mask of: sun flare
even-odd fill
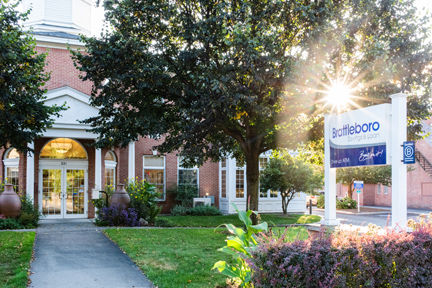
[[[349,101],[352,96],[352,89],[342,83],[336,83],[328,90],[326,99],[329,104],[335,106],[342,107],[348,104]]]

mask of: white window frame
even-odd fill
[[[105,166],[105,170],[108,169],[113,169],[114,173],[113,174],[114,180],[113,187],[115,192],[116,188],[116,171],[117,161],[105,160],[104,159]],[[115,153],[111,150],[110,150],[106,152],[109,153],[111,153],[114,157],[115,160],[116,158],[116,157]],[[106,180],[105,174],[104,173],[105,186],[107,185]]]
[[[15,148],[9,148],[4,155],[4,161],[3,159],[4,167],[4,179],[8,178],[7,177],[7,172],[8,168],[17,168],[19,174],[19,162],[20,158],[17,158],[7,159],[7,155]],[[20,189],[19,176],[18,178],[18,190]],[[20,191],[16,191],[14,191],[17,193]],[[15,188],[13,189],[15,190]]]
[[[281,195],[279,191],[277,191],[277,197],[271,197],[272,193],[271,189],[267,190],[267,196],[265,197],[261,197],[261,191],[260,182],[259,184],[259,199],[270,199],[268,200],[275,199],[281,199]],[[267,164],[270,160],[270,154],[268,153],[264,153],[259,156],[260,160],[262,158],[266,158],[267,160]],[[266,168],[261,168],[259,165],[259,171],[261,175],[261,171],[262,171]],[[257,164],[260,165],[260,163]]]
[[[167,187],[166,178],[166,157],[164,156],[147,155],[143,155],[143,179],[145,179],[145,170],[163,170],[164,172],[163,179],[164,183],[163,190],[163,198],[157,200],[160,202],[163,201],[166,201],[166,185]],[[163,167],[161,166],[145,166],[145,157],[163,158]]]
[[[227,199],[228,197],[229,192],[228,181],[228,169],[227,171],[228,160],[229,159],[225,158],[225,167],[222,166],[223,161],[221,161],[219,162],[220,170],[219,168],[220,174],[220,188],[219,197],[222,199]],[[225,197],[222,196],[222,186],[223,180],[222,175],[222,171],[225,171]]]
[[[199,195],[199,178],[200,180],[199,173],[199,167],[197,166],[195,166],[191,168],[187,168],[181,167],[180,163],[182,158],[185,158],[181,156],[178,156],[177,167],[177,186],[181,185],[183,184],[179,184],[179,171],[182,170],[196,170],[197,172],[197,181],[198,197]]]
[[[247,187],[246,170],[246,165],[241,166],[237,166],[238,164],[236,160],[235,179],[235,183],[234,198],[237,199],[246,199],[247,191]],[[244,175],[243,179],[244,189],[243,197],[237,197],[237,191],[236,193],[237,187],[237,170],[242,170],[244,171],[243,175]]]

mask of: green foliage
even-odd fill
[[[296,193],[301,192],[309,193],[323,187],[323,175],[313,169],[312,165],[292,157],[289,153],[282,151],[278,153],[274,153],[273,157],[269,159],[266,167],[261,174],[260,183],[262,188],[267,190],[280,191],[282,198],[282,205],[283,213],[286,214],[289,202],[293,199]]]
[[[157,227],[174,227],[175,225],[175,223],[169,219],[167,218],[162,218],[156,217],[156,218],[154,222],[154,226]]]
[[[353,209],[357,208],[357,201],[354,200],[348,197],[346,197],[342,199],[336,201],[336,208],[339,209]]]
[[[294,148],[298,143],[323,139],[323,114],[335,109],[325,101],[327,87],[333,83],[344,82],[356,88],[354,94],[358,96],[346,107],[335,107],[341,110],[368,106],[389,101],[388,95],[401,92],[409,94],[408,115],[410,136],[421,130],[420,120],[428,118],[432,76],[429,72],[432,54],[430,15],[420,18],[411,0],[283,1],[221,1],[215,2],[167,1],[101,0],[106,11],[105,16],[112,29],[100,37],[82,38],[86,46],[85,53],[73,51],[76,67],[84,74],[83,79],[94,82],[91,105],[99,108],[99,115],[85,121],[99,137],[96,145],[100,147],[119,145],[126,147],[130,141],[142,136],[158,137],[169,134],[156,149],[162,153],[180,151],[189,164],[199,164],[208,159],[219,160],[229,154],[244,160],[247,166],[247,196],[253,209],[258,209],[258,159],[260,153],[280,147]]]
[[[6,5],[0,4],[0,98],[0,147],[5,147],[8,143],[12,146],[23,152],[29,150],[27,144],[42,135],[53,123],[55,118],[59,115],[59,111],[64,110],[64,104],[62,107],[45,105],[43,100],[45,99],[43,87],[50,77],[49,73],[45,72],[45,60],[46,54],[37,54],[34,48],[35,42],[31,35],[22,31],[20,22],[27,18],[28,12],[24,13],[17,12],[17,6],[21,3],[18,1],[14,4]]]
[[[28,229],[35,228],[38,226],[38,222],[43,216],[42,212],[40,211],[38,206],[32,203],[31,198],[26,195],[24,195],[20,197],[21,201],[21,213],[18,219],[23,226]]]
[[[192,216],[217,216],[222,215],[222,212],[217,208],[213,206],[197,206],[191,209],[190,209],[188,214]]]
[[[134,181],[129,181],[125,189],[130,196],[131,202],[130,208],[134,208],[138,215],[138,219],[142,218],[150,223],[154,223],[156,217],[160,213],[162,208],[158,206],[158,202],[159,194],[156,190],[155,185],[150,184],[144,180],[140,181]]]
[[[184,206],[180,205],[175,205],[170,211],[172,216],[185,216],[189,214],[190,208],[188,208]]]
[[[196,185],[171,185],[171,188],[168,189],[167,193],[173,196],[176,202],[182,206],[187,207],[192,207],[193,205],[193,198],[194,198],[198,197],[199,193],[198,188]]]
[[[325,208],[325,195],[320,195],[317,200],[317,207],[323,209]]]
[[[18,219],[14,218],[8,218],[4,219],[0,218],[0,230],[10,230],[23,229],[25,228]]]
[[[351,199],[353,196],[353,187],[354,181],[359,180],[363,181],[365,185],[366,184],[376,184],[381,183],[382,185],[389,186],[391,185],[391,165],[385,166],[360,167],[344,168],[337,169],[336,176],[336,181],[348,186],[348,195]]]
[[[246,211],[239,211],[236,205],[232,203],[233,206],[237,212],[239,218],[243,223],[245,227],[245,230],[238,228],[231,224],[224,224],[230,233],[236,235],[227,238],[227,245],[224,247],[217,250],[228,254],[234,257],[237,262],[236,266],[229,265],[226,261],[219,261],[214,264],[213,269],[216,269],[223,274],[234,279],[234,281],[239,283],[241,287],[254,287],[249,284],[251,277],[251,269],[246,261],[246,259],[250,258],[253,250],[256,249],[258,245],[255,234],[263,231],[267,231],[268,226],[266,222],[256,225],[252,225],[252,221],[250,217],[252,213],[258,214],[250,210]]]

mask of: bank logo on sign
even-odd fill
[[[406,164],[411,164],[415,163],[415,142],[413,141],[407,141],[403,143],[403,163]]]

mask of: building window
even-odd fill
[[[381,184],[378,184],[377,187],[377,194],[381,194]]]
[[[269,198],[267,197],[273,198],[278,197],[277,191],[273,191],[262,189],[260,184],[260,198]],[[260,172],[265,169],[268,163],[269,159],[269,157],[260,157],[259,160],[259,168]]]
[[[105,186],[111,186],[115,191],[116,187],[116,167],[117,165],[115,153],[112,151],[108,151],[105,155]]]
[[[197,190],[199,187],[199,180],[198,182],[199,176],[199,170],[197,166],[191,167],[192,168],[183,167],[182,163],[183,163],[182,157],[179,157],[178,166],[178,186],[186,186],[184,185],[195,186]]]
[[[222,198],[226,198],[227,196],[227,170],[226,172],[227,167],[226,162],[226,158],[222,160],[220,165],[221,167],[220,171],[221,171],[220,193],[220,197]]]
[[[388,189],[389,187],[388,186],[384,186],[384,194],[388,194]]]
[[[65,138],[58,138],[53,140],[52,140],[45,145],[42,150],[40,154],[40,158],[45,159],[87,159],[87,155],[83,147],[77,142],[71,139]]]
[[[245,193],[245,178],[244,180],[245,174],[243,169],[237,169],[236,172],[236,198],[244,198]]]
[[[5,166],[5,184],[12,184],[15,192],[19,192],[19,158],[20,156],[18,152],[15,148],[10,148],[7,152],[6,150],[5,156],[3,161]]]
[[[144,172],[144,179],[150,184],[155,185],[156,190],[159,194],[159,200],[164,202],[165,198],[165,194],[166,190],[165,183],[166,182],[165,177],[165,157],[161,156],[144,155],[143,163],[144,169],[143,174]]]

